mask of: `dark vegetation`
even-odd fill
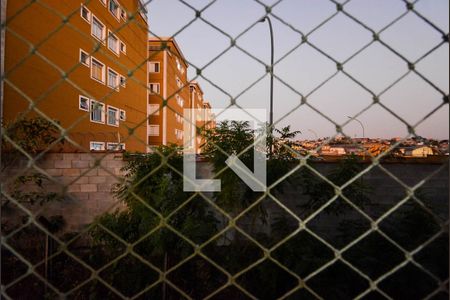
[[[268,161],[268,184],[271,193],[279,203],[263,193],[253,193],[231,170],[224,168],[227,155],[236,154],[251,170],[253,162],[253,148],[246,150],[254,141],[253,132],[246,123],[225,122],[218,124],[217,130],[206,132],[205,154],[222,184],[222,192],[199,194],[183,192],[181,149],[174,146],[157,148],[154,154],[129,157],[126,180],[115,188],[116,195],[126,208],[99,217],[89,233],[75,240],[68,234],[62,240],[71,241],[66,247],[74,257],[60,251],[62,245],[52,239],[45,245],[46,234],[33,225],[28,226],[8,239],[8,243],[29,262],[38,265],[35,271],[62,292],[69,292],[70,299],[120,299],[117,292],[128,298],[139,294],[138,299],[184,299],[179,289],[193,299],[202,299],[228,283],[227,275],[236,276],[235,282],[259,299],[277,299],[299,285],[298,277],[306,280],[306,284],[324,299],[351,299],[370,287],[369,281],[340,260],[333,261],[336,257],[335,250],[342,250],[342,257],[372,280],[376,280],[403,262],[403,266],[377,284],[381,290],[395,299],[421,299],[438,288],[438,282],[406,258],[401,248],[411,252],[440,232],[440,222],[411,199],[377,225],[392,241],[378,232],[371,232],[347,249],[348,245],[371,228],[371,223],[358,212],[356,207],[371,217],[373,189],[363,178],[354,178],[366,167],[355,157],[348,157],[337,167],[320,177],[314,170],[314,162],[308,161],[310,168],[301,167],[298,155],[290,149],[290,140],[297,134],[288,127],[276,132],[277,137],[269,136],[274,146],[273,156]],[[448,279],[448,233],[444,232],[411,257],[442,281]],[[32,273],[8,288],[5,292],[14,299],[54,299],[57,295]],[[27,271],[26,265],[9,250],[2,247],[2,284],[7,285]],[[216,294],[212,299],[249,299],[246,295],[232,284]],[[299,289],[286,299],[316,299],[307,289]],[[415,197],[425,202],[427,194],[418,190]],[[383,299],[382,295],[373,290],[367,298]],[[299,220],[308,220],[307,229],[299,230]],[[87,266],[99,271],[97,276],[89,281],[91,273]],[[227,215],[236,219],[236,226],[229,227]],[[258,244],[270,250],[270,257],[263,260],[265,253]],[[45,254],[59,253],[46,263]],[[169,282],[157,282],[164,273]],[[331,262],[330,266],[315,275],[316,271]],[[435,297],[443,296],[448,297],[448,291],[443,291]],[[279,205],[288,207],[293,215]]]

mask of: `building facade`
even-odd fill
[[[187,77],[187,70],[188,66],[179,46],[173,38],[150,38],[149,43],[149,60],[148,64],[149,74],[149,79],[148,86],[149,94],[148,143],[150,147],[155,146],[175,144],[183,147],[184,131],[184,120],[183,116],[185,108],[189,108],[189,83]]]
[[[196,125],[191,128],[193,137],[196,130],[197,131],[196,138],[191,141],[191,146],[195,151],[197,153],[201,153],[202,146],[205,142],[205,140],[201,133],[206,130],[212,129],[215,125],[214,117],[211,111],[211,106],[209,102],[204,99],[204,95],[203,91],[200,86],[196,81],[192,81],[190,85],[190,103],[191,113],[190,120],[196,120],[191,123]]]
[[[114,150],[124,150],[135,152],[145,152],[147,148],[147,71],[147,45],[148,27],[146,13],[140,0],[97,0],[87,1],[61,0],[45,0],[39,1],[15,0],[7,2],[6,15],[8,21],[5,39],[5,73],[3,119],[5,123],[12,122],[18,118],[26,118],[38,115],[58,122],[67,132],[68,139],[58,151],[79,152]]]
[[[149,76],[148,90],[149,90],[149,100],[148,143],[150,147],[175,144],[190,149],[196,153],[200,153],[203,140],[197,133],[197,129],[202,129],[207,122],[209,127],[213,126],[211,110],[210,104],[204,100],[204,94],[198,82],[188,80],[187,75],[188,64],[177,42],[172,38],[158,38],[154,37],[149,39],[149,60],[148,64]],[[185,109],[190,110],[190,114],[185,116]],[[190,136],[197,136],[190,140]]]

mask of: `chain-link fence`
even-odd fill
[[[286,0],[280,0],[269,5],[259,0],[253,1],[265,8],[266,16],[283,24],[298,35],[298,43],[270,66],[240,45],[240,38],[259,24],[264,15],[237,36],[232,36],[202,16],[219,0],[211,1],[200,10],[185,0],[178,1],[196,14],[194,18],[173,34],[174,39],[199,19],[228,39],[231,43],[220,54],[202,67],[186,61],[197,74],[191,79],[206,83],[230,98],[224,107],[246,109],[237,99],[269,76],[296,95],[300,101],[287,113],[274,121],[273,127],[278,128],[295,111],[306,107],[337,128],[334,136],[321,140],[313,151],[301,151],[286,131],[276,138],[269,136],[272,153],[268,160],[268,187],[265,193],[253,193],[234,175],[224,161],[234,153],[244,162],[252,161],[253,142],[252,133],[244,124],[216,125],[220,130],[206,133],[205,161],[201,162],[205,175],[223,180],[220,193],[183,192],[183,158],[175,147],[154,148],[151,154],[123,156],[118,153],[90,152],[85,143],[91,133],[78,132],[75,128],[88,114],[64,128],[38,105],[65,83],[82,95],[92,95],[73,76],[83,65],[82,61],[70,66],[59,65],[46,55],[45,43],[66,27],[89,39],[93,39],[71,21],[80,17],[80,8],[69,12],[55,10],[53,1],[27,1],[12,15],[6,14],[6,1],[2,1],[2,32],[19,40],[28,47],[19,60],[2,71],[2,105],[9,101],[5,90],[10,89],[27,101],[23,114],[32,113],[41,117],[42,121],[26,121],[2,129],[2,270],[1,295],[7,299],[49,298],[98,299],[324,299],[448,299],[448,156],[432,162],[411,164],[406,160],[392,158],[393,154],[410,136],[417,138],[416,129],[442,109],[448,109],[448,92],[417,69],[417,65],[448,46],[448,34],[417,8],[421,1],[396,1],[405,6],[404,11],[380,30],[375,30],[345,8],[353,1],[331,1],[336,11],[305,33],[276,13],[276,7]],[[397,120],[408,129],[408,134],[386,146],[382,152],[374,154],[359,144],[365,153],[362,161],[352,156],[335,163],[322,162],[313,155],[341,135],[347,136],[343,127],[375,107]],[[315,106],[312,96],[338,75],[344,76],[372,96],[372,102],[343,123],[338,123]],[[275,68],[298,49],[307,46],[335,64],[337,71],[307,92],[285,81]],[[373,44],[383,47],[406,65],[404,72],[379,92],[375,92],[345,67]],[[410,74],[414,74],[435,91],[440,102],[431,111],[423,111],[419,122],[411,123],[383,102],[383,96]],[[231,49],[237,49],[265,68],[267,72],[235,96],[206,76],[205,71]],[[344,17],[372,34],[372,40],[341,61],[314,43],[310,37],[338,16]],[[383,39],[383,33],[408,16],[417,18],[443,39],[413,62]],[[34,97],[22,86],[13,71],[37,57],[58,73],[58,80]],[[29,9],[37,7],[52,13],[60,22],[37,42],[31,42],[35,37],[21,35],[10,25]],[[85,217],[72,211],[77,206],[92,206],[93,198],[98,204],[88,212],[99,217],[74,233],[62,230],[65,218],[81,219]],[[121,143],[133,141],[147,149],[148,140],[135,134],[141,125],[146,127],[152,115],[126,128],[128,135],[120,137],[110,150],[117,150]],[[124,80],[147,91],[149,83],[136,75],[153,57],[134,62],[135,67],[121,66],[127,70]],[[142,27],[138,20],[143,8],[153,1],[148,1],[135,11],[127,11],[125,21],[113,31],[118,34],[133,24],[151,34],[151,29]],[[175,112],[175,93],[162,98],[163,107]],[[98,42],[89,55],[100,53],[114,60],[115,56]],[[103,95],[99,102],[107,103],[112,91]],[[174,51],[163,42],[160,51]],[[85,7],[98,0],[82,0]],[[60,161],[62,171],[58,172],[54,160]],[[65,212],[62,216],[50,215],[55,211]],[[103,136],[114,136],[115,132],[104,132]],[[90,196],[83,200],[83,189]],[[65,167],[64,159],[72,159]]]

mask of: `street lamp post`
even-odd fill
[[[365,130],[364,126],[362,122],[356,118],[348,116],[347,116],[349,119],[357,121],[361,126],[363,135],[363,139],[365,136]]]
[[[271,20],[269,16],[265,16],[259,21],[264,23],[267,19],[269,25],[271,42],[271,59],[270,72],[271,76],[270,91],[270,109],[269,122],[271,137],[269,148],[270,149],[269,156],[272,157],[272,153],[273,151],[272,147],[273,131],[273,105],[274,83],[274,39],[273,28]]]

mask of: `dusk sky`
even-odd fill
[[[317,89],[320,84],[337,72],[336,63],[305,43],[296,49],[301,41],[301,35],[290,27],[307,34],[310,42],[337,61],[344,62],[344,70],[378,96],[381,92],[380,101],[408,123],[414,125],[444,102],[442,94],[414,73],[408,73],[407,63],[376,41],[347,62],[347,59],[372,41],[372,33],[340,12],[328,22],[311,33],[322,22],[336,13],[336,5],[328,0],[259,0],[260,4],[253,0],[189,0],[184,2],[199,10],[214,1],[201,15],[204,20],[198,19],[184,29],[180,30],[195,18],[195,11],[178,0],[153,0],[147,5],[151,34],[159,36],[174,36],[189,63],[189,76],[194,79],[196,67],[205,68],[202,75],[230,95],[225,94],[202,78],[197,78],[213,108],[224,108],[230,104],[230,96],[237,97],[237,103],[244,108],[269,108],[270,75],[266,73],[264,65],[237,48],[232,48],[213,63],[208,64],[230,45],[230,37],[237,38],[237,45],[266,64],[270,64],[270,38],[268,24],[258,22],[266,13],[263,4],[272,5],[278,2],[273,8],[271,18],[273,22],[275,41],[275,73],[282,81],[275,79],[274,106],[275,121],[282,119],[277,128],[291,124],[292,129],[301,131],[300,139],[313,139],[316,133],[321,137],[335,135],[335,125],[328,118],[341,125],[348,120],[347,116],[355,116],[372,103],[372,95],[341,73]],[[345,3],[344,10],[380,34],[381,39],[410,61],[416,61],[443,41],[441,33],[410,12],[390,27],[382,29],[408,10],[403,0],[352,0],[337,2]],[[406,125],[379,105],[375,105],[357,117],[364,124],[366,137],[404,137],[408,134]],[[449,49],[446,43],[418,62],[416,69],[446,95],[449,91]],[[431,138],[449,139],[449,109],[447,103],[419,125],[416,129],[418,135]],[[415,5],[415,9],[431,21],[446,34],[449,30],[449,0],[420,0]],[[344,132],[350,136],[362,136],[362,127],[354,120],[344,127]],[[308,95],[307,101],[327,117],[322,116],[305,105],[298,107],[301,99],[291,88],[304,95]],[[387,90],[391,83],[408,74],[394,86]],[[207,21],[226,33],[229,37],[210,26]],[[265,74],[263,79],[249,89],[252,84]]]

